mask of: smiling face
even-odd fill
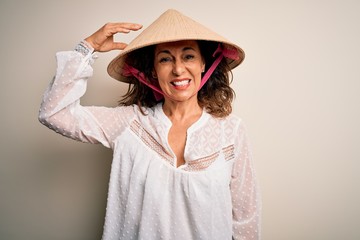
[[[154,71],[153,73],[154,77],[158,79],[160,86],[164,94],[165,100],[169,100],[179,102],[183,102],[192,100],[197,102],[197,93],[199,89],[201,81],[201,74],[205,66],[197,41],[185,40],[187,41],[182,41],[159,44],[155,47],[154,62]]]

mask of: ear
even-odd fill
[[[157,75],[154,69],[152,71],[152,77],[155,79],[157,79]]]
[[[205,60],[203,55],[202,57],[202,73],[206,72],[205,71]]]

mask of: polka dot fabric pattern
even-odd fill
[[[137,106],[119,107],[110,108],[80,105],[80,99],[86,91],[86,84],[93,71],[91,65],[95,59],[93,54],[84,55],[71,51],[57,53],[57,68],[56,75],[44,94],[39,114],[39,121],[58,133],[81,142],[98,143],[114,150],[111,169],[103,236],[104,240],[129,239],[157,240],[162,239],[189,240],[260,239],[260,203],[256,180],[244,124],[238,117],[231,115],[222,119],[213,117],[204,110],[200,119],[188,129],[184,156],[186,163],[176,168],[176,158],[167,141],[171,123],[162,110],[161,104],[145,110],[147,115],[143,115]]]

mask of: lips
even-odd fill
[[[177,87],[181,87],[186,86],[190,83],[190,79],[178,79],[180,80],[175,80],[171,82],[171,84]]]

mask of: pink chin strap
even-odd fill
[[[141,72],[135,68],[129,65],[125,64],[124,63],[122,75],[126,77],[128,77],[132,76],[136,78],[142,83],[147,86],[151,88],[155,97],[156,101],[160,101],[164,98],[163,93],[159,85],[157,80],[152,78],[148,79],[143,72]],[[204,75],[201,80],[200,86],[199,89],[200,90],[210,77],[218,65],[224,57],[235,60],[239,60],[239,55],[236,49],[225,49],[221,47],[220,43],[217,48],[213,54],[213,58],[214,57],[218,54],[218,56],[215,60],[211,66]]]

